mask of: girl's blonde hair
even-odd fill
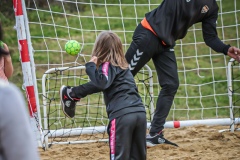
[[[96,56],[98,58],[97,65],[98,66],[103,63],[106,62],[110,62],[112,65],[117,66],[118,66],[123,69],[127,69],[128,68],[128,64],[125,58],[123,51],[122,43],[119,37],[114,32],[108,31],[102,31],[98,36],[95,42],[92,53],[92,56]]]

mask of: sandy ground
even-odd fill
[[[186,160],[240,160],[240,131],[235,131],[234,133],[228,132],[230,131],[219,133],[218,131],[222,129],[228,129],[228,126],[195,126],[193,127],[185,127],[177,129],[165,129],[165,138],[166,138],[178,144],[180,147],[175,147],[167,144],[163,144],[147,149],[147,160],[173,160],[177,159]],[[42,160],[109,160],[109,149],[107,143],[99,142],[100,143],[81,144],[59,145],[54,145],[46,151],[39,149],[40,154]]]

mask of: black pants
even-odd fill
[[[109,142],[110,152],[110,160],[146,160],[146,113],[144,112],[137,112],[135,113],[130,113],[117,118],[110,121],[108,127]]]
[[[151,59],[152,59],[156,69],[160,87],[161,85],[161,90],[158,97],[155,111],[153,119],[151,125],[150,133],[158,133],[163,130],[165,122],[170,110],[175,95],[179,86],[179,81],[178,77],[177,68],[176,58],[174,52],[173,47],[167,47],[162,44],[160,39],[156,36],[150,31],[146,29],[140,24],[139,24],[136,29],[134,33],[130,47],[127,51],[125,56],[130,66],[129,66],[134,77],[140,69]]]

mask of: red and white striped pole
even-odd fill
[[[16,21],[16,28],[17,32],[18,44],[21,60],[23,77],[24,85],[26,92],[26,96],[28,104],[29,111],[30,117],[30,122],[33,130],[35,134],[38,145],[39,146],[43,147],[43,136],[42,131],[41,122],[39,119],[40,112],[38,112],[37,101],[36,97],[38,96],[38,95],[34,87],[34,79],[33,75],[35,76],[35,75],[31,69],[31,59],[29,49],[28,40],[26,32],[27,32],[28,28],[26,25],[27,20],[24,17],[23,3],[25,3],[24,1],[20,0],[13,0],[13,3]]]
[[[20,54],[21,58],[22,66],[22,70],[23,74],[24,82],[26,89],[26,94],[28,102],[29,112],[31,117],[33,117],[35,115],[33,114],[37,112],[37,107],[34,89],[32,75],[31,69],[30,58],[29,54],[28,45],[26,37],[26,32],[24,22],[23,12],[21,0],[13,0],[13,3],[16,20],[17,33],[19,49]]]

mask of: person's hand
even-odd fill
[[[95,56],[93,56],[89,62],[94,62],[96,65],[97,63],[98,58]]]
[[[9,49],[7,45],[1,41],[0,42],[0,55],[3,55],[5,57],[10,57]]]
[[[227,55],[228,53],[228,57],[229,55],[232,59],[233,58],[240,63],[240,49],[235,47],[230,47],[228,50]]]

